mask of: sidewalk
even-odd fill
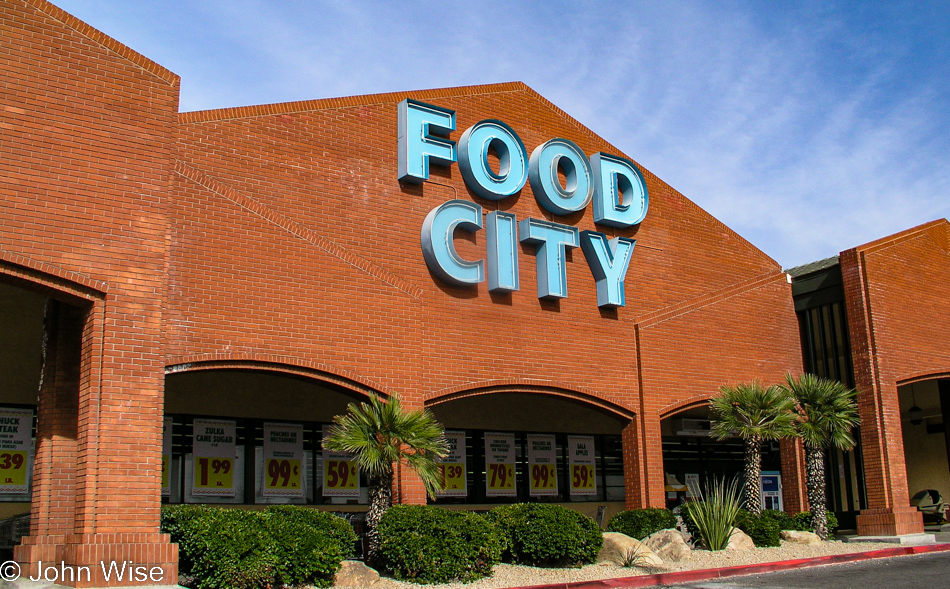
[[[757,574],[824,565],[936,552],[950,552],[950,543],[915,546],[902,546],[872,551],[832,555],[803,559],[737,566],[724,568],[672,572],[623,578],[529,586],[514,589],[602,589],[647,587],[712,580],[737,576]]]

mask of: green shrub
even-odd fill
[[[300,523],[310,527],[316,535],[325,536],[331,538],[341,546],[344,560],[354,557],[357,538],[350,523],[342,518],[327,512],[296,505],[279,505],[267,508],[267,512],[271,517]]]
[[[453,512],[441,508],[419,505],[396,505],[387,510],[377,528],[381,539],[380,550],[382,561],[397,579],[407,579],[419,583],[444,583],[454,581],[470,582],[491,574],[493,566],[500,560],[501,545],[495,529],[485,518],[469,512]]]
[[[776,547],[780,546],[780,533],[781,529],[778,520],[770,515],[763,513],[757,516],[742,510],[741,510],[735,525],[737,527],[749,536],[757,547]]]
[[[722,550],[727,546],[740,508],[738,482],[735,478],[729,483],[722,479],[707,486],[704,500],[686,503],[684,507],[696,528],[702,541],[706,548],[712,551]]]
[[[639,540],[643,539],[658,531],[675,527],[676,519],[674,515],[670,510],[662,508],[647,508],[624,511],[619,513],[610,519],[607,526],[607,532],[618,532]]]
[[[785,530],[796,530],[794,516],[790,515],[783,511],[777,510],[763,510],[760,515],[774,521],[778,524],[780,531]]]
[[[507,562],[536,566],[575,566],[594,562],[603,544],[602,531],[592,519],[575,511],[553,504],[516,504],[495,508],[487,514],[488,519],[495,524],[500,534],[504,550],[503,556]]]
[[[263,512],[204,506],[177,505],[164,507],[162,511],[162,531],[170,534],[172,541],[179,544],[179,567],[182,574],[193,578],[196,589],[248,589],[272,586],[295,585],[329,586],[343,558],[351,554],[355,536],[350,529],[347,535],[339,525],[329,519],[335,517],[304,508],[270,510]],[[298,511],[313,511],[310,515]],[[348,527],[349,523],[339,520]]]
[[[795,527],[789,528],[794,530],[814,532],[814,528],[812,521],[811,513],[807,511],[796,514],[793,518]],[[829,534],[833,534],[837,530],[839,523],[834,513],[830,512],[826,512],[827,528]]]
[[[698,528],[690,515],[690,509],[688,505],[697,501],[692,500],[682,503],[679,507],[679,515],[687,532],[690,534],[692,543],[697,544],[701,543],[701,536]]]

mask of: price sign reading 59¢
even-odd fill
[[[578,465],[576,464],[572,466],[572,490],[594,489],[596,480],[594,467],[591,465]]]
[[[597,495],[596,474],[595,439],[591,436],[568,436],[568,448],[569,468],[571,487],[571,496]]]
[[[358,498],[360,494],[360,478],[357,464],[350,455],[324,450],[323,455],[323,495],[329,497],[339,497]]]

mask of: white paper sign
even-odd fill
[[[446,431],[445,436],[448,444],[449,452],[447,456],[440,460],[440,468],[442,476],[443,489],[437,492],[437,497],[467,497],[467,475],[466,442],[465,431]]]
[[[267,497],[281,497],[304,498],[303,482],[304,478],[303,428],[303,424],[293,424],[265,422],[263,426],[263,475],[262,496]]]
[[[557,449],[554,435],[529,434],[527,438],[529,470],[529,480],[530,496],[534,497],[549,496],[556,496],[558,492],[557,469]]]
[[[486,496],[491,497],[516,497],[515,465],[516,461],[515,438],[513,433],[495,433],[488,432],[484,433],[486,469]]]
[[[0,494],[20,494],[29,492],[29,479],[27,471],[29,466],[29,457],[32,435],[33,409],[2,408],[0,412]]]
[[[235,497],[234,481],[236,434],[236,423],[232,420],[221,420],[197,418],[193,422],[193,453],[194,457],[193,490],[193,496]]]
[[[571,483],[571,496],[588,496],[597,494],[595,448],[594,436],[568,436],[569,471]]]

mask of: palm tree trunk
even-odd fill
[[[824,453],[823,448],[805,444],[806,460],[806,481],[808,500],[814,531],[822,540],[826,540],[828,536],[826,508],[826,489],[824,465]]]
[[[745,484],[746,506],[747,510],[752,514],[757,515],[761,513],[761,499],[760,484],[761,462],[761,450],[760,452],[761,441],[758,436],[751,436],[745,440]]]
[[[392,505],[392,495],[393,471],[391,466],[384,475],[370,477],[368,490],[369,506],[366,518],[367,552],[364,558],[369,566],[377,567],[381,564],[380,545],[380,540],[377,527],[382,516]]]

